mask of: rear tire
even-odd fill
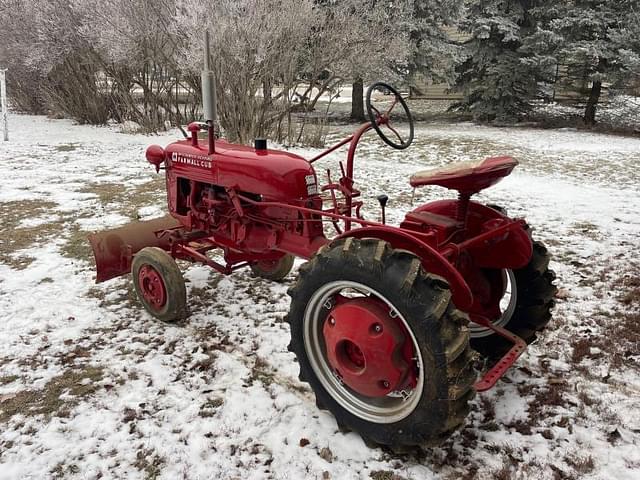
[[[162,249],[155,247],[146,247],[135,254],[132,264],[132,277],[135,291],[144,308],[153,316],[161,321],[170,323],[186,318],[187,314],[186,301],[186,289],[184,279],[181,272],[174,259]]]
[[[281,281],[287,276],[292,269],[295,257],[290,254],[286,254],[279,259],[274,261],[259,261],[251,265],[250,267],[254,275],[273,281]]]
[[[514,309],[509,320],[503,323],[503,327],[517,335],[530,344],[536,339],[536,333],[543,330],[551,319],[551,311],[555,303],[554,298],[558,288],[553,283],[556,277],[554,272],[548,268],[551,256],[545,246],[540,242],[534,241],[532,257],[527,265],[520,269],[512,271],[515,285],[510,286],[516,291],[517,297]],[[487,336],[471,338],[471,347],[484,356],[492,359],[501,357],[513,344],[495,334]]]
[[[299,280],[289,291],[291,307],[286,319],[291,327],[291,342],[288,349],[296,354],[300,367],[300,380],[309,383],[315,393],[318,407],[332,411],[341,429],[357,431],[366,442],[389,447],[395,451],[439,444],[463,423],[469,411],[468,401],[476,394],[473,386],[476,378],[469,345],[468,318],[454,307],[447,282],[443,278],[425,272],[418,257],[404,250],[396,250],[383,240],[346,238],[332,242],[301,267]],[[332,316],[340,302],[337,298],[343,291],[332,295],[332,285],[343,285],[370,292],[365,301],[378,302],[389,309],[389,316],[397,321],[405,333],[405,341],[412,345],[411,356],[417,380],[408,392],[403,388],[385,395],[369,396],[359,393],[347,385],[330,364],[323,329],[337,321]]]

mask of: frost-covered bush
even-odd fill
[[[187,48],[179,52],[179,62],[182,69],[195,75],[201,69],[202,32],[207,26],[211,32],[212,54],[216,74],[220,120],[228,138],[246,143],[256,136],[271,135],[282,141],[295,142],[303,137],[291,113],[312,111],[323,94],[333,91],[338,84],[357,78],[388,77],[397,73],[397,65],[405,65],[409,51],[407,19],[411,12],[411,2],[403,1],[392,4],[353,0],[320,2],[309,0],[182,0],[178,13],[178,29],[185,35]]]
[[[150,131],[163,128],[168,119],[175,124],[198,117],[200,98],[199,72],[202,67],[202,32],[209,27],[212,40],[212,53],[218,84],[220,121],[231,139],[247,143],[254,137],[275,132],[279,140],[301,138],[301,132],[293,132],[292,110],[312,111],[321,95],[334,89],[337,84],[355,78],[388,77],[402,69],[410,50],[408,42],[408,23],[413,3],[409,0],[386,4],[372,1],[254,0],[71,0],[10,0],[0,16],[0,51],[3,65],[10,69],[9,78],[15,80],[9,89],[15,105],[33,112],[49,111],[85,122],[102,123],[111,117],[121,122],[131,119]]]

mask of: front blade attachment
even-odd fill
[[[170,250],[170,235],[162,235],[163,232],[181,227],[181,223],[169,215],[148,221],[134,222],[118,228],[90,234],[88,238],[93,250],[96,266],[96,284],[130,272],[133,255],[145,247],[158,247],[166,250]]]

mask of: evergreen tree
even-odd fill
[[[413,21],[411,26],[410,35],[412,50],[409,60],[409,72],[418,72],[430,79],[449,83],[453,81],[455,76],[454,65],[459,53],[459,47],[452,42],[447,32],[448,27],[455,27],[460,19],[464,0],[413,0]]]
[[[636,81],[640,86],[640,6],[633,10],[625,17],[621,27],[611,34],[613,41],[617,43],[618,47],[617,57],[621,68],[618,77],[618,84]]]
[[[528,40],[537,31],[535,18],[531,15],[538,2],[534,0],[477,0],[469,3],[465,18],[461,23],[461,29],[471,36],[464,46],[464,59],[458,66],[457,88],[464,93],[464,100],[454,107],[472,112],[475,118],[484,121],[512,121],[517,120],[531,109],[531,101],[541,96],[540,81],[547,80],[549,57],[538,53],[544,50],[540,44],[534,49],[534,43]],[[543,41],[541,36],[536,42]]]
[[[620,65],[620,69],[616,86],[620,86],[624,87],[633,84],[640,86],[640,7],[635,7],[637,8],[626,15],[622,26],[612,34],[612,38],[618,44],[618,61]]]
[[[621,74],[633,61],[634,55],[633,48],[638,48],[637,39],[631,33],[637,25],[625,25],[627,18],[633,18],[634,10],[638,8],[636,0],[572,0],[564,1],[556,0],[546,14],[552,17],[548,27],[562,39],[557,51],[559,63],[567,65],[570,77],[585,79],[590,82],[590,91],[584,114],[585,125],[595,124],[596,112],[604,83],[614,83],[621,80]]]

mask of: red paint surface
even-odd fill
[[[518,163],[509,157],[490,158],[475,165],[412,177],[411,185],[438,185],[460,191],[460,199],[431,202],[409,212],[398,228],[365,220],[360,213],[359,191],[354,187],[356,149],[361,136],[372,127],[366,123],[352,135],[309,161],[295,154],[274,150],[260,150],[216,139],[215,148],[209,149],[208,141],[197,141],[198,124],[191,124],[191,139],[174,142],[165,148],[153,146],[147,150],[147,160],[157,169],[165,165],[168,209],[173,221],[139,223],[91,236],[100,281],[129,272],[133,255],[146,245],[160,246],[175,257],[204,263],[225,274],[260,260],[271,261],[287,253],[308,259],[329,241],[323,230],[323,222],[331,221],[342,237],[377,238],[416,254],[427,272],[441,276],[449,282],[455,306],[468,313],[493,319],[498,313],[497,302],[504,288],[502,276],[485,274],[486,269],[520,268],[528,262],[532,253],[532,244],[522,221],[510,219],[495,210],[471,201],[470,195],[494,184],[513,170]],[[392,365],[377,363],[378,354],[370,348],[359,330],[349,333],[352,343],[347,350],[354,365],[360,357],[382,370],[392,388],[407,372],[401,361]],[[324,185],[320,185],[312,162],[348,143],[346,168]],[[362,384],[354,373],[349,381],[355,390],[374,396],[385,390],[374,386],[369,375]],[[389,354],[399,346],[390,326],[391,333],[374,348]],[[222,249],[226,264],[219,264],[205,255],[211,249]],[[325,192],[327,198],[322,199],[318,192]],[[338,315],[351,316],[346,310]],[[364,308],[353,304],[349,309]]]

